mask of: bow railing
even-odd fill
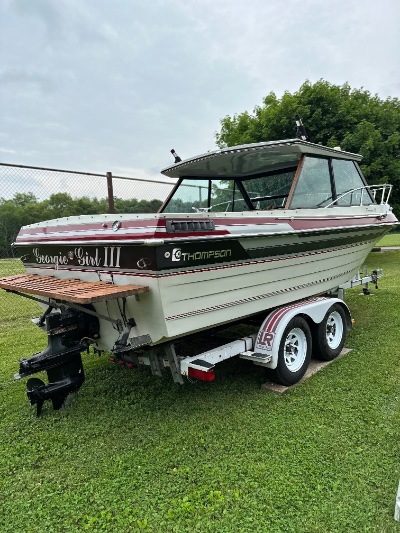
[[[391,184],[379,184],[375,185],[368,185],[361,187],[355,188],[347,191],[338,196],[338,197],[325,207],[329,207],[335,205],[337,205],[339,201],[348,196],[352,196],[360,190],[360,199],[359,204],[360,206],[364,205],[364,199],[368,199],[371,204],[371,199],[376,203],[382,205],[387,205],[389,200],[393,185]],[[353,200],[353,197],[348,205],[356,205]]]

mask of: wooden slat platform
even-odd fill
[[[32,274],[19,274],[0,278],[0,288],[16,291],[79,304],[86,304],[144,293],[149,291],[149,286],[125,285],[115,285],[101,281],[97,282],[86,282],[74,279],[61,279],[50,276],[44,276]]]

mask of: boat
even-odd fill
[[[110,352],[117,357],[148,347],[169,346],[177,339],[253,316],[277,307],[320,295],[332,294],[356,275],[375,243],[398,222],[388,202],[392,186],[387,184],[368,185],[360,169],[360,155],[294,138],[287,140],[263,142],[223,148],[184,160],[175,155],[175,163],[161,171],[164,175],[177,181],[157,214],[112,214],[73,216],[29,225],[20,229],[15,245],[27,273],[0,279],[0,287],[36,299],[46,312],[36,323],[49,331],[67,327],[62,321],[64,315],[77,325],[75,339],[83,337],[97,350]],[[29,375],[36,367],[23,361],[19,376]],[[63,340],[60,345],[48,350],[59,352],[67,350]],[[63,380],[58,373],[52,381]]]

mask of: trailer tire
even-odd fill
[[[288,386],[295,384],[303,377],[308,367],[311,356],[311,346],[312,338],[310,329],[306,320],[300,316],[295,316],[288,324],[282,336],[279,349],[277,367],[273,370],[269,371],[269,375],[273,381]]]
[[[331,361],[337,357],[341,352],[345,342],[347,331],[347,323],[344,308],[339,304],[334,304],[327,312],[322,322],[315,327],[312,332],[313,342],[313,355],[321,360],[327,361]]]

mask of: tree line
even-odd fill
[[[30,193],[18,193],[11,199],[0,198],[0,258],[14,257],[15,253],[11,245],[14,241],[21,227],[38,222],[69,216],[80,215],[94,215],[108,212],[108,199],[90,198],[86,196],[74,198],[69,193],[60,193],[52,194],[47,200],[39,201],[34,194]],[[115,213],[155,213],[163,203],[158,199],[151,200],[123,199],[115,197],[114,201]]]

